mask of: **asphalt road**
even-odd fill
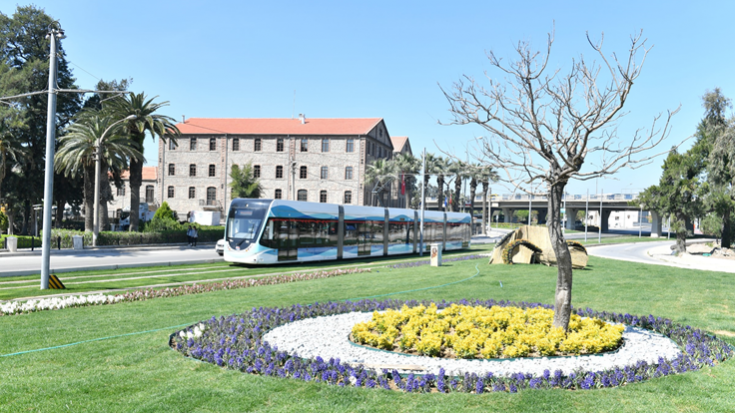
[[[214,244],[200,246],[193,248],[184,246],[176,247],[93,249],[89,249],[82,251],[64,250],[58,251],[52,250],[50,262],[50,269],[52,273],[97,269],[113,269],[125,267],[186,264],[222,261],[221,257],[214,251]],[[0,277],[36,274],[40,273],[41,263],[41,254],[38,250],[33,253],[25,253],[14,255],[4,253],[0,255]]]
[[[675,239],[657,242],[628,243],[624,244],[615,244],[596,246],[588,248],[588,254],[599,257],[634,262],[638,262],[647,264],[666,265],[671,265],[659,259],[648,256],[648,251],[663,246],[670,246],[675,244]]]

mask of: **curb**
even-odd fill
[[[104,251],[118,249],[129,250],[149,250],[174,249],[187,246],[189,244],[183,243],[177,243],[175,244],[151,244],[122,246],[110,246],[86,247],[81,250],[76,250],[68,248],[59,250],[55,248],[50,249],[51,255],[60,254],[71,255],[77,253],[82,253],[92,251]],[[41,255],[42,253],[41,247],[37,247],[34,251],[25,250],[12,253],[5,250],[0,250],[0,258],[7,257],[26,256]],[[208,242],[199,244],[205,247],[214,247],[217,242]]]
[[[113,270],[125,268],[150,267],[157,266],[175,266],[195,264],[202,264],[223,262],[224,258],[214,258],[210,259],[202,259],[185,261],[169,262],[171,261],[141,263],[123,264],[101,265],[78,267],[50,268],[50,273],[62,273],[80,271]],[[0,271],[0,278],[7,277],[33,275],[40,274],[40,270],[21,270],[19,271]]]

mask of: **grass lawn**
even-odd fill
[[[169,328],[161,331],[90,342],[74,346],[0,358],[0,411],[157,411],[208,412],[243,411],[294,412],[309,411],[330,412],[499,411],[540,412],[730,412],[735,411],[735,361],[678,376],[669,376],[618,388],[587,391],[523,391],[517,394],[408,394],[378,390],[331,387],[323,384],[248,375],[185,358],[167,347],[168,335],[177,329]],[[483,259],[449,263],[439,268],[426,266],[395,269],[371,265],[372,273],[349,275],[327,279],[95,307],[48,311],[18,316],[0,317],[0,355],[99,338],[163,328],[244,311],[261,306],[277,306],[338,300],[416,289],[466,279],[480,269],[480,276],[451,286],[391,296],[402,299],[434,299],[489,298],[552,303],[557,269],[540,266],[488,266]],[[590,257],[588,269],[575,271],[573,305],[640,315],[652,314],[721,334],[732,345],[735,339],[724,334],[735,335],[735,297],[732,293],[733,275],[623,262]]]

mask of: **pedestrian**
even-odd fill
[[[193,240],[193,230],[191,225],[189,225],[186,233],[188,246],[192,246]]]
[[[192,232],[193,246],[195,247],[197,246],[198,232],[196,227],[194,227],[192,228]]]

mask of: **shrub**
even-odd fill
[[[165,218],[155,216],[150,222],[146,223],[143,229],[146,233],[162,232],[171,231],[169,232],[178,231],[185,231],[185,226],[180,224],[173,219]]]
[[[160,207],[156,211],[154,215],[153,220],[160,219],[164,219],[168,220],[175,221],[174,214],[170,207],[165,200]]]

